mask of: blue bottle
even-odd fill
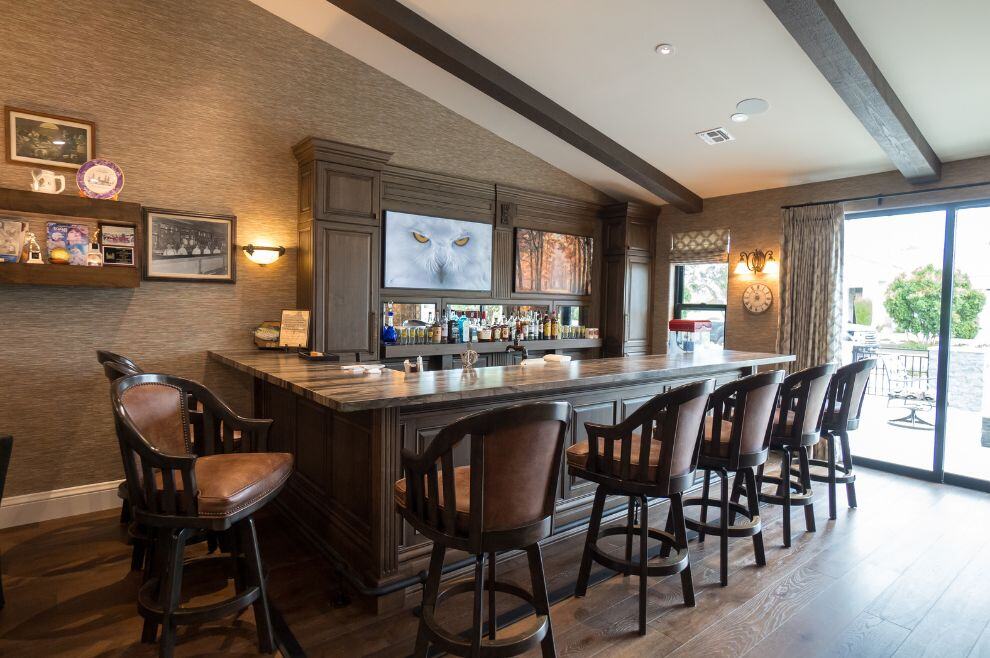
[[[394,324],[394,315],[392,302],[389,302],[386,323],[383,327],[381,333],[381,339],[383,344],[388,345],[393,345],[397,343],[398,339],[397,333]]]

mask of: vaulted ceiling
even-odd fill
[[[402,0],[404,5],[698,195],[708,197],[891,170],[890,159],[763,0],[624,0],[620,3],[603,0]],[[941,161],[990,154],[990,89],[984,67],[990,60],[990,42],[981,32],[990,22],[990,1],[872,0],[836,0],[839,8]],[[543,159],[615,197],[661,202],[653,193],[324,0],[252,0],[259,5],[419,91]],[[728,120],[739,100],[753,97],[768,99],[771,110],[738,125]],[[713,146],[704,144],[694,133],[716,127],[725,127],[736,140]],[[660,57],[653,48],[661,42],[675,45],[675,54]]]

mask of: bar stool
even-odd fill
[[[202,385],[184,379],[158,374],[140,374],[117,379],[111,386],[112,407],[135,521],[156,533],[154,567],[138,594],[138,611],[144,619],[142,642],[153,642],[161,625],[160,656],[172,656],[177,624],[197,624],[233,615],[253,604],[261,652],[270,653],[274,645],[264,577],[253,515],[279,493],[292,472],[292,455],[284,453],[244,452],[198,456],[190,453],[189,395],[193,395],[201,404],[206,437],[218,431],[226,444],[232,445],[234,427],[242,432],[241,449],[264,450],[271,421],[241,418]],[[183,570],[190,565],[226,559],[218,554],[183,563],[184,548],[191,535],[202,530],[224,533],[232,562],[236,594],[223,602],[191,607],[179,606]],[[205,449],[210,450],[214,442],[204,441]]]
[[[105,350],[97,350],[97,360],[104,368],[104,374],[111,383],[119,377],[134,374],[140,374],[144,372],[136,363],[127,357]],[[130,507],[127,497],[126,481],[122,481],[118,488],[118,496],[122,501],[120,520],[121,524],[129,524],[131,519]]]
[[[131,571],[140,571],[144,566],[144,561],[150,537],[143,529],[133,522],[130,503],[128,497],[127,483],[125,478],[118,487],[117,494],[122,502],[120,516],[120,523],[127,526],[128,539],[132,547]],[[103,367],[105,376],[111,384],[119,378],[144,373],[142,369],[133,361],[127,357],[104,350],[97,350],[97,360]]]
[[[551,533],[564,439],[572,411],[568,402],[526,404],[492,410],[465,417],[443,428],[420,455],[403,449],[401,459],[404,478],[395,483],[394,500],[398,513],[417,530],[433,541],[433,546],[414,655],[424,657],[430,644],[448,653],[464,656],[513,656],[540,645],[544,656],[555,656],[548,597],[539,542]],[[496,639],[495,591],[521,598],[535,608],[536,618],[534,627],[511,637]],[[452,594],[473,591],[473,623],[470,641],[440,626],[435,617],[437,605]],[[520,587],[496,580],[496,554],[501,551],[523,549],[527,551],[533,593]],[[449,547],[475,555],[474,578],[454,583],[441,592],[439,588],[445,553]],[[469,450],[469,466],[454,466],[454,448],[467,438]],[[488,639],[482,638],[483,590],[488,592]],[[484,563],[488,555],[488,583],[484,583]]]
[[[567,450],[566,458],[571,475],[598,483],[575,592],[578,597],[585,596],[592,560],[624,575],[639,572],[639,635],[646,634],[646,598],[647,578],[680,573],[685,606],[693,606],[695,601],[682,503],[683,492],[693,483],[708,398],[714,387],[714,381],[708,380],[679,387],[652,398],[618,425],[608,426],[586,423],[588,441],[576,444]],[[626,526],[600,529],[607,495],[629,496],[629,512]],[[662,532],[649,527],[648,500],[652,498],[669,498],[670,508],[667,530]],[[607,554],[597,543],[603,537],[626,534],[625,560]],[[650,566],[647,546],[648,538],[660,541],[663,551],[659,562]],[[640,537],[639,565],[632,563],[632,538],[636,532]],[[639,500],[640,517],[638,526],[634,524],[633,500]]]
[[[869,378],[876,365],[876,359],[871,358],[854,362],[839,368],[833,375],[828,391],[822,426],[822,438],[826,440],[827,459],[809,459],[811,466],[824,467],[827,473],[812,472],[810,478],[815,481],[828,483],[829,507],[829,519],[837,519],[836,502],[836,483],[845,483],[849,508],[857,507],[853,466],[848,433],[858,428]],[[843,465],[836,465],[836,447],[841,449]]]
[[[747,507],[730,500],[729,473],[739,473],[744,478],[747,492],[758,492],[755,469],[767,461],[774,408],[784,373],[779,370],[745,377],[719,387],[711,395],[708,406],[713,415],[705,418],[705,429],[698,465],[705,472],[702,497],[688,499],[683,502],[684,506],[701,506],[700,520],[686,519],[686,527],[698,532],[699,542],[704,541],[705,533],[720,536],[720,584],[725,587],[728,582],[728,537],[752,537],[757,566],[765,566],[766,562],[757,495],[747,495]],[[719,472],[721,483],[721,498],[716,500],[709,496],[711,471]],[[707,523],[707,511],[709,506],[720,507],[719,525]],[[734,513],[743,514],[749,521],[736,525],[734,521]]]
[[[787,376],[782,384],[770,442],[770,451],[779,454],[781,459],[780,477],[763,475],[765,464],[758,467],[757,482],[760,501],[783,506],[783,547],[791,547],[791,506],[804,507],[807,532],[816,531],[811,485],[809,451],[819,442],[826,395],[836,365],[830,363],[800,371]],[[745,489],[737,474],[733,500],[737,501]],[[777,484],[776,494],[762,493],[763,482]],[[798,457],[798,473],[792,472],[793,457]]]

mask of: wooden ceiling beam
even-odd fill
[[[540,126],[583,152],[683,211],[693,213],[702,211],[702,200],[699,196],[550,99],[444,31],[395,0],[327,0],[341,9]]]
[[[790,33],[902,174],[912,183],[926,183],[940,180],[941,162],[836,4],[834,0],[763,0]]]

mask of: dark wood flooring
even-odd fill
[[[848,510],[840,487],[839,519],[830,523],[824,501],[816,506],[818,533],[804,533],[803,512],[795,510],[793,548],[781,548],[781,508],[764,506],[768,565],[761,569],[754,566],[751,541],[742,539],[730,542],[730,583],[725,589],[718,586],[718,540],[691,544],[697,607],[683,608],[678,576],[650,581],[647,636],[636,636],[636,578],[613,577],[592,587],[584,599],[565,598],[551,610],[559,655],[575,656],[990,656],[990,495],[863,470],[858,483],[860,509]],[[134,603],[140,576],[128,572],[129,557],[115,513],[105,512],[0,531],[7,608],[0,612],[0,656],[153,656],[156,647],[139,644],[140,626]],[[263,557],[269,567],[271,597],[308,656],[407,656],[412,650],[417,620],[412,611],[419,595],[410,596],[407,609],[384,617],[374,617],[360,600],[340,609],[331,604],[337,585],[328,566],[304,549],[273,515],[261,519]],[[249,610],[234,621],[181,630],[177,656],[255,655],[254,618]],[[550,590],[567,590],[575,579],[583,536],[579,535],[547,547],[545,554]],[[186,586],[197,601],[223,595],[221,584],[205,573]],[[454,629],[467,627],[467,599],[453,598],[439,613]],[[526,582],[525,559],[502,562],[499,571],[511,581]],[[500,612],[516,607],[515,601],[499,599]],[[652,525],[662,525],[661,511],[652,511]]]

